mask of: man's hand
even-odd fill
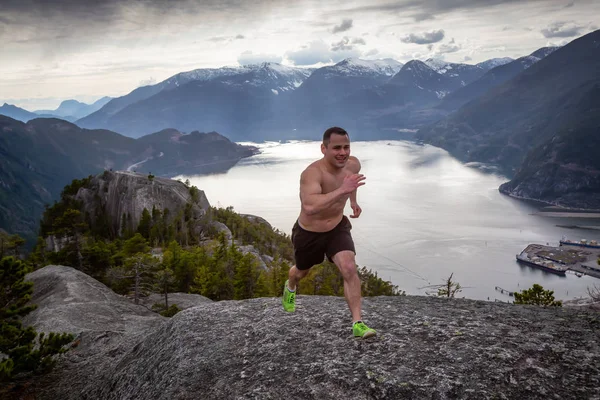
[[[352,203],[350,204],[352,211],[353,209],[353,214],[349,216],[351,217],[349,218],[358,218],[360,215],[362,211],[361,207],[356,203]]]
[[[364,175],[360,174],[351,174],[346,176],[345,176],[344,180],[341,186],[342,191],[347,194],[351,193],[359,187],[365,184],[364,180],[366,179]]]

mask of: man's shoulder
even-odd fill
[[[353,156],[349,156],[348,161],[348,168],[356,172],[360,171],[361,167],[361,164],[357,157]]]
[[[315,178],[316,178],[320,177],[322,172],[321,170],[320,163],[319,161],[315,161],[305,168],[303,172],[302,173],[302,177]]]

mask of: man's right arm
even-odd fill
[[[332,206],[342,198],[346,196],[364,184],[364,175],[356,174],[346,176],[342,185],[337,189],[331,192],[324,194],[322,193],[321,178],[321,172],[315,168],[308,168],[301,174],[300,189],[300,196],[302,208],[306,215],[315,215]]]
[[[331,192],[324,194],[322,193],[321,178],[321,174],[319,170],[315,168],[308,168],[301,174],[300,185],[300,196],[302,209],[306,215],[315,215],[326,209],[336,203],[342,197],[347,194],[343,192],[341,187]]]

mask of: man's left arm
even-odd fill
[[[350,204],[353,214],[349,218],[358,218],[362,212],[361,208],[357,202],[357,189],[350,193]],[[351,167],[352,173],[360,173],[361,165],[359,161],[356,157],[350,156],[350,160],[354,163]]]

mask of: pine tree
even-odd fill
[[[521,293],[515,292],[514,294],[515,300],[514,304],[542,305],[540,306],[553,306],[562,307],[562,301],[556,301],[553,294],[554,292],[550,290],[545,290],[542,286],[538,284],[534,284],[531,288],[523,290]]]
[[[144,238],[149,239],[150,237],[150,232],[152,224],[152,218],[149,211],[145,208],[144,208],[142,212],[141,218],[140,222],[138,226],[137,232],[141,234]]]
[[[62,347],[73,340],[73,334],[60,334],[50,333],[47,337],[43,334],[38,335],[32,327],[23,328],[20,319],[35,309],[36,305],[28,305],[33,289],[33,283],[24,281],[25,276],[29,271],[29,267],[23,262],[12,257],[6,257],[0,260],[0,354],[4,355],[0,361],[0,381],[8,381],[17,374],[30,372],[45,371],[53,365],[52,356],[67,351]]]

